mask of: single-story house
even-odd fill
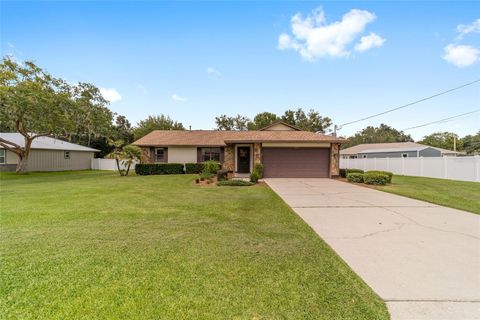
[[[55,171],[78,170],[91,169],[91,162],[95,154],[98,150],[75,144],[51,137],[37,137],[32,143],[28,161],[28,171]],[[19,159],[16,154],[0,146],[0,171],[15,171]],[[22,135],[18,133],[0,133],[0,137],[23,147],[25,143]]]
[[[347,140],[328,135],[305,131],[282,122],[278,122],[256,131],[181,130],[157,130],[132,143],[142,148],[145,156],[149,162],[184,163],[196,163],[210,160],[219,161],[223,168],[238,176],[251,173],[256,163],[262,163],[264,167],[264,177],[333,177],[339,175],[339,146]]]
[[[463,153],[430,146],[412,142],[399,142],[395,143],[382,143],[362,144],[341,150],[340,154],[342,158],[397,158],[401,157],[405,158],[410,157],[432,157],[453,156],[462,155]]]

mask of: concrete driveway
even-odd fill
[[[480,319],[480,216],[473,214],[329,179],[266,179],[267,184],[333,248],[349,265],[386,303],[393,319]]]

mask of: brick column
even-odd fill
[[[253,158],[254,167],[257,164],[261,163],[261,143],[254,143],[254,151],[253,149],[254,155],[254,160]],[[252,169],[253,171],[253,168]]]
[[[152,149],[154,148],[146,147],[141,147],[142,151],[142,154],[141,163],[149,163],[153,162],[153,157],[154,155]]]
[[[339,144],[332,143],[330,149],[330,176],[331,178],[335,178],[339,176]]]
[[[230,171],[234,172],[234,170],[235,148],[233,144],[228,144],[224,149],[224,156],[223,169]]]

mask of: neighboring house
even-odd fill
[[[145,155],[150,162],[187,163],[203,162],[209,160],[221,161],[223,168],[237,175],[250,173],[256,163],[262,163],[264,167],[264,177],[327,177],[338,176],[339,170],[339,144],[346,142],[346,140],[327,135],[304,131],[282,122],[278,122],[257,131],[225,131],[203,130],[182,131],[176,130],[167,131],[161,130],[154,131],[133,143],[143,149]]]
[[[453,156],[462,155],[463,153],[429,146],[411,142],[400,142],[396,143],[384,143],[362,144],[341,150],[340,153],[342,158],[378,158],[421,157],[432,157]]]
[[[91,169],[91,161],[98,150],[67,142],[57,139],[49,137],[40,137],[33,140],[28,161],[28,171],[55,171],[76,170]],[[0,146],[0,171],[15,171],[19,158],[15,153],[7,150]],[[24,137],[18,133],[0,133],[0,137],[6,140],[14,143],[22,147],[24,146]]]

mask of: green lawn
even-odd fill
[[[84,171],[71,173],[38,173],[21,176],[10,174],[1,174],[0,232],[0,314],[2,319],[340,319],[388,319],[387,307],[314,232],[267,187],[199,187],[192,185],[193,176],[139,176],[119,177],[113,173]]]
[[[480,214],[480,183],[476,182],[469,182],[420,177],[402,176],[394,176],[391,185],[383,186],[377,189],[416,199],[422,200],[436,204],[468,211],[478,214]]]

